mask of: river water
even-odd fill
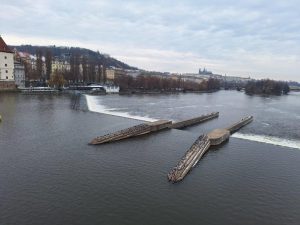
[[[0,124],[0,225],[49,225],[136,224],[281,224],[299,224],[300,220],[300,93],[292,93],[287,96],[273,97],[248,96],[243,93],[232,91],[220,91],[215,93],[205,94],[142,95],[123,96],[115,95],[81,97],[82,110],[72,110],[72,95],[40,95],[0,94],[0,110],[3,120]],[[227,143],[208,152],[205,156],[181,183],[172,184],[167,181],[167,174],[199,135],[216,128],[226,127],[247,115],[254,115],[254,121],[234,135]],[[88,142],[95,137],[140,123],[144,120],[168,119],[176,121],[214,111],[220,112],[220,118],[182,130],[168,130],[149,135],[98,146],[88,146]]]

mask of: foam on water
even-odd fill
[[[277,137],[272,136],[260,135],[250,134],[236,133],[232,135],[232,137],[241,139],[253,141],[258,142],[271,144],[280,146],[298,149],[300,149],[300,140],[285,139]]]
[[[89,111],[105,114],[121,117],[127,118],[144,121],[151,122],[157,121],[157,119],[151,118],[149,117],[132,115],[126,112],[118,112],[114,111],[118,109],[114,108],[107,108],[103,105],[99,103],[99,101],[96,96],[85,95],[86,100]]]

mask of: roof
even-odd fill
[[[7,45],[4,41],[0,35],[0,52],[13,53],[12,51]]]
[[[25,58],[30,57],[30,54],[26,52],[18,52],[18,54],[21,58]]]

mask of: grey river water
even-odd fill
[[[300,93],[292,93],[287,96],[271,97],[248,96],[243,93],[231,91],[222,91],[209,94],[190,94],[123,96],[115,95],[82,97],[82,104],[87,98],[87,106],[82,108],[87,110],[72,110],[72,97],[68,95],[40,95],[0,94],[0,110],[3,120],[0,124],[0,225],[88,225],[101,224],[105,225],[140,224],[162,225],[169,224],[279,224],[300,224]],[[172,184],[167,181],[167,174],[199,135],[215,128],[225,127],[247,115],[254,115],[255,121],[241,130],[225,144],[210,151],[205,156],[181,183]],[[165,119],[178,120],[188,118],[212,111],[220,111],[220,118],[183,130],[168,130],[149,135],[98,146],[87,145],[91,138],[140,123],[136,118],[148,120],[157,119]]]

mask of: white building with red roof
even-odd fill
[[[0,35],[0,81],[14,81],[14,54],[12,50],[10,49],[9,48],[4,41]]]

